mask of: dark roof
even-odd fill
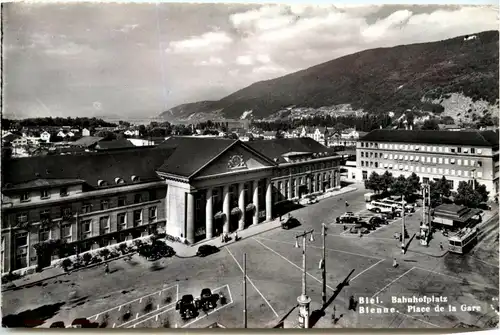
[[[11,186],[7,184],[7,187],[3,190],[11,190],[16,189],[14,190],[29,189],[52,187],[68,185],[79,184],[86,182],[84,180],[76,179],[35,179],[30,181]]]
[[[480,210],[472,209],[467,207],[454,204],[442,204],[434,209],[434,216],[444,218],[463,223],[467,221],[474,216],[480,213]]]
[[[481,146],[485,147],[498,146],[498,134],[493,131],[476,131],[464,132],[460,131],[454,132],[450,131],[428,130],[396,130],[379,129],[371,131],[361,139],[362,141],[386,142],[417,143],[434,144],[459,145]]]
[[[37,179],[81,179],[96,187],[98,180],[104,180],[110,185],[115,184],[115,178],[122,178],[126,183],[130,183],[133,175],[137,176],[143,181],[161,180],[155,172],[173,152],[171,148],[157,149],[146,148],[146,149],[127,150],[122,152],[104,153],[89,153],[78,155],[38,156],[14,159],[5,159],[2,163],[2,185],[7,183],[14,185],[28,182]]]
[[[85,147],[89,147],[95,144],[104,139],[103,137],[86,136],[84,137],[83,137],[74,142],[70,143],[70,145],[80,146]]]
[[[258,140],[247,142],[246,145],[252,148],[256,151],[268,157],[273,160],[277,158],[279,163],[283,163],[286,162],[282,156],[287,153],[294,152],[322,153],[327,152],[328,154],[335,155],[332,149],[326,147],[315,141],[311,138],[306,137],[304,138],[297,138],[262,140]]]
[[[96,145],[96,149],[99,150],[110,150],[128,148],[134,148],[135,146],[134,144],[126,139],[116,139],[118,140],[101,141]]]
[[[239,140],[204,137],[202,138],[194,137],[171,137],[157,146],[158,148],[173,149],[173,153],[158,170],[160,172],[189,177],[211,161],[217,156],[226,150]]]

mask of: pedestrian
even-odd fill
[[[109,274],[109,265],[110,264],[106,263],[105,268],[105,273],[106,275]]]
[[[393,260],[393,267],[396,268],[398,264],[397,265],[397,261],[395,257]]]
[[[235,233],[235,241],[238,241],[239,237],[238,236],[237,230]]]
[[[332,319],[335,324],[336,314],[336,308],[334,305],[333,310]]]
[[[219,236],[221,236],[221,243],[224,243],[225,242],[224,238],[224,234],[223,233]]]
[[[353,296],[351,295],[349,299],[349,306],[348,310],[355,310],[355,301]]]
[[[343,230],[345,231],[347,229],[346,225],[343,225]]]
[[[346,200],[345,204],[346,208],[349,207],[349,204]]]
[[[440,247],[441,251],[443,250],[443,246],[441,241],[440,243]]]

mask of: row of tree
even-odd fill
[[[80,117],[73,118],[69,117],[65,118],[59,117],[51,118],[53,117],[45,117],[41,118],[30,118],[19,120],[15,120],[2,118],[2,129],[10,129],[12,128],[20,130],[24,127],[58,127],[69,126],[73,128],[88,128],[105,127],[113,127],[117,126],[116,124],[104,121],[104,120],[96,118]]]
[[[445,202],[449,202],[453,201],[457,204],[473,208],[477,207],[482,203],[487,201],[489,193],[486,189],[486,186],[475,181],[470,183],[463,181],[459,182],[456,193],[452,190],[451,183],[443,176],[440,180],[429,182],[430,194],[430,203],[431,207],[435,207]],[[396,178],[388,170],[384,174],[380,175],[374,171],[364,183],[366,189],[372,190],[377,194],[391,194],[401,196],[405,196],[405,198],[411,200],[420,194],[421,188],[421,183],[418,176],[413,172],[408,178],[402,175]]]

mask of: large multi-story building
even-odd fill
[[[63,156],[43,156],[18,159],[4,159],[2,163],[2,235],[1,263],[3,273],[28,267],[49,265],[52,259],[39,259],[35,247],[38,243],[53,240],[66,242],[65,255],[106,246],[157,232],[186,238],[191,243],[211,238],[223,232],[231,232],[276,216],[277,203],[298,198],[304,195],[340,186],[339,167],[341,157],[311,139],[281,139],[246,142],[228,139],[185,137],[172,137],[155,148],[142,148],[104,153]]]
[[[472,182],[474,179],[481,184],[485,184],[492,200],[498,193],[499,169],[499,137],[497,132],[491,131],[467,131],[455,132],[445,131],[387,130],[373,130],[358,141],[356,149],[356,164],[358,171],[357,180],[366,180],[373,171],[379,174],[389,171],[396,177],[400,175],[407,176],[414,172],[420,177],[422,182],[440,179],[445,176],[452,188],[456,190],[460,181]]]

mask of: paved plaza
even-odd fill
[[[63,321],[67,324],[77,317],[89,317],[90,321],[117,328],[169,327],[201,328],[217,322],[229,328],[241,328],[243,324],[243,256],[247,255],[247,274],[248,328],[274,327],[285,320],[292,325],[297,316],[297,299],[301,291],[301,279],[302,249],[295,248],[295,235],[306,229],[315,229],[314,242],[307,242],[307,294],[313,299],[311,327],[387,327],[391,328],[422,327],[453,327],[462,322],[483,327],[499,317],[490,306],[493,298],[498,296],[498,266],[492,261],[476,261],[474,255],[460,256],[446,253],[437,247],[441,238],[438,232],[428,248],[419,245],[416,239],[411,240],[406,254],[402,255],[399,243],[392,235],[401,230],[401,218],[362,237],[345,234],[342,226],[333,223],[346,209],[345,201],[349,203],[348,210],[368,216],[363,199],[364,188],[355,191],[322,200],[318,203],[297,210],[292,213],[303,224],[291,230],[273,229],[222,247],[220,252],[204,258],[194,257],[174,257],[153,263],[134,255],[131,261],[121,259],[110,264],[111,273],[105,277],[103,267],[88,269],[51,279],[28,288],[3,292],[3,316],[24,312],[25,317],[42,317],[45,322],[40,326],[47,327],[54,321]],[[185,293],[197,297],[205,286],[226,297],[226,304],[218,302],[215,310],[201,314],[195,319],[181,321],[174,302]],[[319,265],[322,255],[321,225],[324,221],[329,226],[326,241],[327,295],[328,303],[321,314],[318,310],[321,306],[321,272]],[[421,309],[427,306],[434,308],[438,303],[397,304],[391,300],[395,297],[413,297],[446,297],[447,303],[440,303],[446,310],[427,312]],[[410,237],[417,232],[421,214],[420,210],[404,218]],[[361,308],[396,309],[391,313],[360,313]],[[348,310],[349,298],[352,294],[358,303],[356,311]],[[362,304],[361,298],[379,299],[372,304]],[[416,305],[420,310],[408,310],[409,305]],[[448,310],[450,305],[457,308],[457,312]],[[393,268],[394,257],[399,264]]]

